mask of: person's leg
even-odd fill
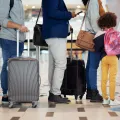
[[[17,42],[16,41],[12,41],[8,40],[7,42],[9,46],[9,48],[10,58],[17,57]],[[19,45],[19,56],[21,56],[24,50],[24,42],[20,42]]]
[[[109,56],[110,72],[109,76],[110,84],[109,82],[110,88],[109,87],[110,95],[110,104],[108,105],[112,106],[116,105],[120,105],[120,102],[115,99],[115,94],[116,82],[116,78],[118,70],[118,58],[115,56]]]
[[[89,76],[88,74],[89,78],[89,82],[92,90],[97,90],[97,69],[98,69],[101,58],[101,54],[99,53],[94,52],[90,52],[90,55],[89,60],[90,58],[89,65]]]
[[[1,74],[1,85],[3,92],[3,98],[5,94],[6,95],[7,95],[8,85],[8,78],[7,65],[8,59],[11,58],[16,57],[16,52],[17,54],[16,49],[16,47],[17,45],[15,41],[8,40],[2,39],[1,40],[1,44],[2,52],[3,60],[3,64]],[[21,55],[24,49],[24,43],[20,43],[20,47],[19,51],[20,55]]]
[[[101,85],[102,95],[105,100],[109,99],[108,98],[107,91],[107,85],[108,77],[109,65],[107,60],[107,56],[103,58],[101,64],[101,69],[102,75],[101,79],[102,77]]]
[[[54,63],[54,67],[53,76],[51,77],[52,79],[51,81],[52,83],[50,92],[54,95],[53,96],[48,98],[49,101],[53,102],[64,103],[68,102],[68,100],[67,99],[63,99],[60,95],[61,95],[61,93],[60,89],[63,81],[64,73],[64,72],[66,68],[67,59],[66,58],[67,54],[66,56],[66,44],[67,40],[63,38],[52,38],[54,39],[50,38],[52,39],[47,39],[46,41],[49,47],[49,49],[51,52],[51,54],[53,58]]]
[[[87,86],[86,99],[90,99],[91,97],[91,88],[89,78],[89,71],[90,59],[90,52],[88,52],[88,56],[86,68],[86,80]]]
[[[55,68],[54,70],[52,84],[52,88],[51,92],[55,95],[60,95],[61,93],[60,89],[61,87],[64,75],[64,72],[66,68],[67,59],[66,58],[66,44],[67,40],[65,39],[59,38],[55,38],[57,39],[51,39],[47,40],[47,42],[49,46],[49,48],[51,52],[54,59]]]
[[[110,67],[109,65],[110,69],[109,72],[110,72],[109,76],[110,84],[110,90],[109,88],[110,94],[110,99],[113,100],[115,99],[115,90],[116,84],[116,80],[118,69],[118,58],[115,56],[111,56],[109,57]]]
[[[54,61],[50,48],[49,50],[49,71],[48,76],[50,88],[50,92],[53,92],[51,91],[52,87],[52,84],[53,76],[55,65],[54,66]]]
[[[89,59],[90,57],[89,66],[89,80],[91,88],[91,95],[92,93],[90,102],[102,102],[102,97],[99,93],[98,89],[97,88],[97,69],[98,69],[101,58],[101,53],[91,52],[90,51],[90,55]]]
[[[9,47],[6,40],[0,39],[1,43],[2,54],[3,62],[1,73],[1,85],[3,93],[3,96],[7,95],[8,85],[8,79],[7,66],[7,62],[10,57],[9,48]]]

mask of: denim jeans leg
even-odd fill
[[[88,78],[90,86],[92,90],[97,90],[97,70],[99,66],[99,63],[101,59],[101,54],[99,53],[93,52],[89,52],[89,73],[88,71],[89,80]]]
[[[3,92],[3,94],[7,94],[8,86],[8,76],[7,67],[7,63],[9,58],[16,57],[16,45],[17,45],[15,41],[8,40],[4,39],[0,39],[1,43],[2,53],[3,60],[3,64],[1,74],[1,85]],[[24,48],[24,43],[20,43],[20,52],[19,50],[21,56],[22,53]]]
[[[3,94],[7,94],[8,87],[8,83],[7,78],[8,78],[7,67],[7,59],[5,59],[4,60],[1,72],[1,85],[3,92]],[[6,54],[6,58],[8,57]],[[5,53],[5,52],[4,51],[4,53]]]

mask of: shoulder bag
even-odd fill
[[[38,24],[38,19],[39,19],[42,8],[41,6],[41,8],[38,15],[34,29],[33,42],[34,45],[39,46],[43,46],[47,47],[48,46],[44,39],[43,40],[42,33],[42,24]]]
[[[94,41],[93,43],[94,36],[95,35],[87,31],[83,30],[82,29],[85,19],[85,18],[87,14],[89,4],[90,0],[89,0],[87,5],[87,9],[84,16],[80,30],[80,31],[77,38],[76,42],[76,46],[77,46],[83,49],[91,51],[95,51],[94,46]]]

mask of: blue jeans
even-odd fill
[[[17,43],[18,42],[5,39],[1,39],[0,37],[0,43],[2,50],[3,64],[1,74],[1,85],[3,92],[3,94],[7,94],[8,88],[8,78],[7,65],[8,59],[11,58],[16,57],[17,52],[16,51],[17,47]],[[24,42],[21,42],[19,48],[19,52],[20,56],[21,56],[24,49]]]
[[[98,69],[101,58],[101,53],[94,52],[90,52],[89,50],[87,63],[86,70],[86,75],[87,85],[87,89],[96,90],[97,90],[97,69]]]

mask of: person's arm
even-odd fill
[[[91,0],[89,5],[88,12],[88,13],[90,17],[90,21],[92,29],[96,32],[98,32],[100,30],[97,24],[97,21],[100,16],[99,13],[99,5],[97,0]]]
[[[104,8],[101,0],[98,0],[99,6],[99,12],[100,16],[104,15],[105,13],[105,9]]]
[[[7,28],[11,28],[21,30],[19,29],[23,26],[22,25],[15,23],[11,21],[8,21],[6,26]],[[5,27],[5,26],[4,25],[4,27]]]
[[[8,0],[7,1],[5,0],[0,0],[0,25],[7,28],[17,29],[21,31],[22,32],[27,32],[28,31],[27,27],[24,26],[13,22],[14,21],[9,20],[8,15],[9,15],[10,3],[9,4]]]
[[[47,0],[48,2],[48,8],[45,9],[48,9],[48,13],[49,17],[51,17],[55,19],[63,19],[70,20],[72,17],[72,13],[67,11],[60,11],[59,8],[59,0]]]

